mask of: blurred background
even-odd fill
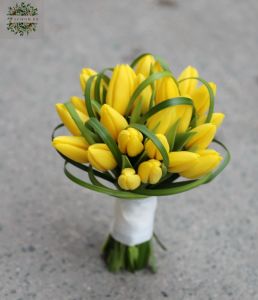
[[[184,299],[191,300],[258,299],[258,203],[257,199],[258,159],[257,131],[258,127],[258,55],[258,2],[254,0],[241,1],[237,0],[159,0],[125,1],[45,0],[44,5],[45,36],[39,39],[0,39],[0,200],[0,298],[9,300],[52,299],[80,300],[93,299]],[[69,181],[63,174],[63,161],[50,146],[50,137],[53,127],[59,123],[54,106],[56,102],[63,102],[73,95],[80,95],[79,74],[82,67],[90,67],[97,70],[117,64],[130,62],[135,56],[145,52],[157,54],[167,60],[175,74],[179,74],[183,68],[190,64],[197,67],[202,77],[217,84],[216,111],[226,113],[226,119],[218,134],[220,140],[226,143],[232,154],[232,161],[225,171],[213,182],[190,192],[160,199],[156,221],[156,231],[169,250],[165,253],[155,244],[159,270],[155,276],[146,271],[133,275],[125,273],[114,275],[108,273],[99,257],[100,248],[107,234],[112,214],[112,199],[83,189]]]

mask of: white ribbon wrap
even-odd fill
[[[137,200],[129,200],[116,198],[115,202],[114,219],[111,230],[111,234],[113,238],[122,243],[128,246],[133,246],[150,240],[153,234],[153,230],[156,207],[157,207],[157,198],[156,196]]]

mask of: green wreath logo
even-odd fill
[[[31,32],[35,32],[37,28],[38,22],[37,24],[38,9],[30,4],[29,3],[21,2],[20,4],[16,3],[16,5],[12,7],[8,7],[8,12],[7,14],[8,18],[7,29],[17,35],[23,36],[26,35],[28,36]]]

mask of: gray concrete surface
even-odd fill
[[[225,0],[209,1],[205,0],[151,1],[82,1],[45,1],[45,37],[38,40],[0,39],[0,178],[0,300],[45,300],[132,299],[243,300],[258,300],[258,201],[257,197],[258,161],[257,131],[258,127],[258,59],[257,55],[258,45],[258,0]],[[55,102],[67,100],[69,96],[79,94],[78,73],[83,66],[90,66],[96,69],[128,61],[137,54],[148,50],[166,58],[177,74],[185,65],[192,64],[199,69],[203,77],[218,83],[217,111],[226,112],[226,120],[219,136],[229,147],[232,153],[232,162],[225,172],[211,184],[181,195],[160,199],[155,229],[169,249],[166,253],[156,247],[159,269],[156,276],[144,271],[133,275],[126,273],[114,275],[108,273],[99,257],[99,250],[106,235],[112,212],[112,201],[107,197],[84,190],[73,184],[63,175],[62,168],[63,163],[50,146],[50,132],[58,122],[54,107]]]

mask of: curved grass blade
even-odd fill
[[[225,145],[221,142],[216,139],[214,139],[213,142],[218,144],[226,151],[226,155],[222,162],[215,171],[211,174],[209,178],[206,182],[207,183],[209,183],[211,181],[218,175],[222,172],[229,163],[231,159],[231,156],[229,151]]]
[[[95,139],[94,138],[95,134],[89,130],[89,129],[84,126],[84,124],[78,115],[74,107],[70,102],[64,104],[72,118],[79,129],[82,135],[86,140],[89,144],[93,144],[95,143]]]
[[[152,85],[155,81],[164,77],[171,77],[175,83],[178,88],[179,93],[180,93],[178,83],[176,79],[172,74],[171,72],[167,71],[162,71],[164,72],[160,72],[154,73],[152,74],[148,77],[140,84],[138,86],[135,90],[131,97],[127,108],[126,115],[127,117],[130,112],[134,103],[141,93],[148,85]]]
[[[165,165],[167,169],[169,164],[169,159],[168,154],[165,148],[158,138],[157,139],[156,135],[151,132],[145,125],[139,124],[130,124],[130,127],[134,128],[138,130],[151,140],[158,149],[162,156],[164,165]]]
[[[89,117],[95,117],[95,114],[92,106],[91,95],[91,90],[93,82],[95,79],[97,75],[92,75],[87,81],[85,91],[85,95],[84,93],[85,99],[85,103],[86,107]]]
[[[95,100],[102,104],[104,100],[103,95],[101,99],[100,91],[101,92],[101,82],[103,81],[106,83],[102,85],[103,86],[103,90],[107,88],[105,87],[109,85],[110,78],[104,73],[109,70],[110,70],[110,68],[106,68],[101,71],[101,72],[97,74],[97,77],[95,82],[94,91],[94,96]]]
[[[189,105],[193,106],[193,102],[192,99],[185,97],[175,97],[161,102],[148,111],[146,114],[141,117],[139,121],[142,123],[143,123],[149,118],[160,111],[165,109],[169,107],[181,105]]]
[[[137,64],[143,57],[149,55],[153,55],[149,53],[145,53],[143,54],[142,54],[135,58],[131,64],[130,63],[131,68],[134,68]]]
[[[115,190],[107,187],[97,186],[84,181],[75,176],[70,172],[68,171],[67,166],[68,162],[65,162],[64,167],[64,172],[67,177],[72,181],[77,184],[81,186],[97,192],[106,194],[112,196],[125,199],[134,199],[145,198],[146,196],[134,193],[132,193],[124,191]]]

